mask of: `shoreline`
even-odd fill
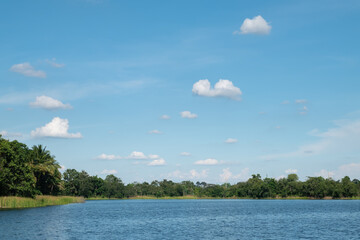
[[[86,200],[82,197],[64,196],[49,196],[43,195],[45,196],[36,196],[33,200],[33,198],[18,197],[12,196],[4,196],[0,197],[0,210],[20,209],[27,208],[44,207],[49,206],[64,205],[74,203],[84,203],[85,201]]]
[[[96,200],[213,200],[220,200],[224,199],[224,200],[228,199],[229,200],[233,199],[254,200],[360,200],[360,196],[356,197],[348,198],[336,198],[328,197],[320,198],[302,197],[294,196],[283,198],[279,197],[271,198],[250,198],[230,197],[226,198],[208,197],[200,197],[189,195],[188,196],[166,197],[144,196],[137,196],[126,198],[107,198],[97,197],[85,198],[85,200],[91,200],[89,201]]]

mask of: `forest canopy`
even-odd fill
[[[352,180],[347,176],[339,180],[320,177],[308,177],[306,181],[301,182],[296,174],[289,174],[286,178],[276,179],[267,177],[263,179],[259,174],[254,174],[247,181],[234,184],[225,183],[220,185],[203,182],[182,181],[177,183],[169,180],[156,181],[139,183],[137,182],[124,184],[121,179],[111,174],[104,179],[97,176],[91,176],[85,171],[78,171],[74,169],[67,169],[62,175],[59,170],[60,166],[53,155],[43,145],[38,145],[31,148],[20,142],[7,140],[0,136],[0,196],[11,196],[34,197],[38,195],[62,195],[107,198],[129,198],[137,196],[168,197],[192,196],[199,197],[224,198],[280,198],[293,197],[322,198],[326,197],[337,198],[352,198],[360,195],[360,182],[357,178]]]

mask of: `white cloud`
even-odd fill
[[[222,170],[222,174],[220,174],[220,178],[221,182],[227,182],[233,180],[240,180],[244,181],[248,179],[249,177],[249,168],[246,168],[242,169],[240,173],[236,175],[233,174],[230,170],[230,168],[226,168]]]
[[[69,127],[69,121],[66,119],[62,119],[58,117],[54,117],[51,122],[48,123],[44,126],[31,131],[31,136],[34,137],[45,137],[64,138],[82,138],[82,137],[81,133],[68,133]]]
[[[337,180],[339,180],[346,176],[350,177],[352,179],[356,178],[359,179],[360,173],[360,162],[358,163],[353,163],[345,164],[340,166],[336,169],[331,171],[324,169],[323,169],[318,172],[314,174],[317,176],[321,176],[325,178],[333,178]]]
[[[183,156],[190,156],[192,154],[188,152],[181,152],[180,155]]]
[[[215,159],[209,158],[210,159],[200,160],[195,162],[194,164],[197,165],[215,165],[219,164],[219,161]]]
[[[316,129],[311,131],[309,134],[315,137],[318,137],[319,139],[311,144],[304,145],[300,146],[297,150],[290,152],[283,153],[277,154],[272,154],[266,155],[259,157],[262,159],[268,160],[288,158],[305,157],[321,154],[346,153],[354,150],[358,150],[358,144],[360,141],[360,120],[354,120],[356,121],[338,122],[337,127],[331,128],[324,132],[320,132],[320,131]]]
[[[240,28],[240,31],[235,31],[234,34],[252,34],[265,35],[270,33],[272,27],[270,25],[262,16],[259,15],[251,19],[247,18],[246,18]]]
[[[96,159],[105,160],[111,160],[122,159],[122,157],[120,156],[112,155],[104,154],[104,153],[96,157]]]
[[[206,178],[208,175],[208,170],[202,170],[199,172],[194,169],[190,170],[190,178],[193,179]]]
[[[296,169],[288,169],[284,171],[286,172],[284,173],[289,174],[295,174],[299,171]]]
[[[208,171],[207,169],[199,171],[197,171],[194,169],[193,169],[188,172],[182,172],[178,170],[175,171],[168,174],[167,176],[168,178],[172,178],[184,180],[195,179],[204,179],[208,177]]]
[[[286,100],[285,100],[280,104],[290,104],[290,101]]]
[[[64,109],[70,109],[73,107],[69,104],[65,104],[60,101],[50,97],[46,96],[42,95],[44,96],[37,96],[35,102],[31,102],[30,105],[31,107],[47,109],[47,110]]]
[[[226,139],[225,143],[234,143],[238,142],[238,140],[234,138],[229,138],[227,139]]]
[[[184,111],[180,113],[182,118],[186,118],[193,119],[198,117],[197,114],[192,113],[189,111]]]
[[[54,58],[50,59],[52,60],[46,59],[45,62],[56,68],[61,68],[65,66],[65,64],[56,63],[56,59]]]
[[[353,179],[354,178],[360,179],[360,162],[358,163],[354,163],[346,164],[341,166],[335,171],[336,177],[340,179],[341,178],[345,176],[348,176]]]
[[[0,135],[2,135],[2,137],[15,138],[23,137],[22,136],[22,134],[20,133],[11,133],[5,130],[1,131],[0,130]]]
[[[167,115],[163,115],[162,114],[161,119],[167,120],[171,118],[171,117]]]
[[[308,103],[307,102],[307,100],[305,99],[299,99],[295,100],[295,103],[300,104]]]
[[[275,178],[276,180],[285,179],[287,177],[285,175],[281,175]]]
[[[147,156],[142,152],[133,151],[128,157],[125,158],[129,159],[147,159]]]
[[[219,80],[215,85],[213,89],[212,90],[211,85],[208,79],[203,79],[205,80],[200,80],[193,85],[193,87],[192,92],[200,96],[213,97],[224,97],[236,100],[241,100],[241,97],[242,93],[240,89],[240,88],[234,86],[232,82],[228,80],[222,79]]]
[[[161,159],[156,159],[152,161],[149,163],[147,164],[150,166],[158,166],[165,165],[166,163],[164,159],[160,158]]]
[[[320,170],[320,172],[314,174],[317,176],[320,176],[326,179],[327,178],[332,178],[334,176],[334,172],[331,172],[324,169]]]
[[[156,129],[149,131],[150,134],[161,134],[162,132]]]
[[[113,170],[104,169],[103,172],[102,170],[100,174],[105,175],[113,174],[117,174],[119,172],[117,170],[111,169]]]
[[[46,78],[46,73],[43,71],[39,70],[35,70],[31,64],[27,62],[24,63],[16,64],[11,67],[10,70],[10,71],[19,73],[25,76],[32,77]]]
[[[106,154],[104,153],[96,157],[95,158],[95,159],[106,160],[110,160],[129,159],[139,160],[156,159],[160,159],[160,156],[155,154],[150,154],[147,156],[142,152],[136,151],[134,151],[130,153],[130,155],[122,157],[122,156],[111,154]]]

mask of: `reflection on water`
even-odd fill
[[[102,201],[88,201],[84,204],[74,204],[31,209],[0,211],[0,239],[294,239],[298,238],[309,239],[360,239],[360,201],[356,200],[263,200],[106,200]]]

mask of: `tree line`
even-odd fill
[[[60,165],[46,148],[40,145],[29,148],[24,144],[17,141],[11,141],[4,139],[0,135],[0,196],[16,196],[33,197],[37,195],[61,195],[108,198],[128,198],[137,196],[172,197],[189,196],[219,198],[252,198],[256,199],[267,198],[306,197],[321,199],[325,197],[340,198],[350,198],[360,195],[360,182],[357,178],[352,180],[346,176],[340,180],[326,179],[322,177],[308,177],[306,181],[299,181],[297,174],[290,174],[285,178],[277,179],[265,177],[263,180],[259,174],[255,174],[246,181],[233,184],[226,183],[222,184],[212,184],[204,182],[195,182],[189,181],[175,182],[167,180],[138,183],[138,182],[124,184],[121,179],[111,174],[104,179],[97,176],[91,176],[85,171],[78,171],[74,169],[67,169],[62,175],[59,170]]]

